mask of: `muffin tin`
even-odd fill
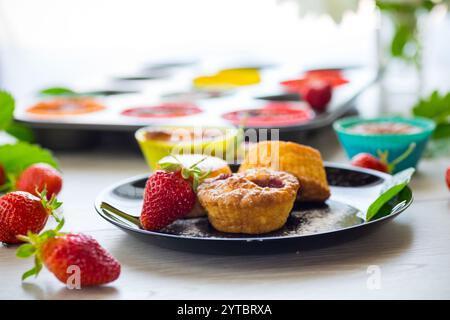
[[[298,78],[302,73],[300,68],[273,67],[265,69],[259,69],[261,80],[260,84],[225,88],[194,88],[192,80],[199,76],[213,73],[219,70],[213,70],[197,65],[174,65],[166,71],[163,64],[156,72],[162,72],[167,76],[160,78],[143,77],[138,80],[145,72],[110,79],[111,89],[104,85],[100,91],[95,88],[84,88],[83,92],[96,92],[95,100],[106,108],[102,110],[74,115],[33,115],[27,111],[30,107],[43,100],[53,98],[34,96],[18,100],[15,119],[26,124],[35,130],[39,143],[53,148],[68,147],[68,145],[81,147],[87,142],[94,143],[87,138],[95,132],[133,132],[142,126],[162,125],[189,125],[228,126],[234,124],[227,115],[239,113],[249,109],[263,109],[269,104],[275,102],[293,103],[296,109],[300,104],[307,112],[311,111],[298,94],[285,91],[280,83],[285,80]],[[376,79],[376,71],[366,68],[351,68],[342,70],[343,75],[349,82],[334,89],[332,99],[326,112],[315,115],[305,120],[303,116],[299,121],[269,122],[248,121],[247,127],[279,128],[281,132],[302,132],[329,125],[352,107],[352,101]],[[54,137],[64,135],[64,140]],[[170,108],[179,110],[171,113]],[[117,83],[118,78],[122,79]]]

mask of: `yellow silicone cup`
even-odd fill
[[[259,71],[257,69],[247,68],[243,68],[239,69],[225,69],[220,71],[216,74],[211,76],[201,76],[193,79],[194,86],[201,88],[201,87],[210,88],[230,88],[249,85],[258,84],[261,80]]]
[[[142,128],[136,131],[135,135],[145,159],[151,170],[156,170],[158,161],[164,157],[171,154],[203,154],[215,156],[231,162],[235,160],[237,147],[241,140],[240,129],[224,127],[222,128],[213,128],[224,131],[224,136],[203,141],[174,142],[148,139],[144,135],[149,129],[153,131],[159,128],[164,130],[187,129],[195,129],[192,127],[177,127],[164,126],[160,127],[148,127]],[[202,129],[212,129],[206,127]]]

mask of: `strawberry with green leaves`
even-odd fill
[[[368,153],[360,153],[354,156],[351,160],[351,164],[355,166],[370,169],[375,170],[386,173],[390,173],[394,172],[396,166],[408,157],[416,147],[416,143],[411,143],[406,151],[401,155],[395,159],[391,162],[388,161],[388,151],[383,151],[385,152],[378,151],[378,157]]]
[[[27,243],[18,248],[16,255],[21,258],[27,258],[35,255],[35,263],[34,267],[23,274],[22,281],[31,276],[37,276],[44,265],[51,272],[63,283],[67,284],[72,274],[69,268],[77,267],[79,271],[80,287],[95,286],[106,284],[115,280],[119,277],[121,270],[121,264],[93,238],[83,234],[65,233],[59,232],[65,222],[62,219],[58,226],[55,230],[48,230],[39,235],[28,231],[27,236],[19,236],[19,238]]]
[[[53,215],[58,220],[54,211],[62,205],[53,197],[48,201],[45,190],[37,197],[27,192],[17,191],[8,193],[0,198],[0,242],[11,244],[23,242],[16,236],[26,234],[29,232],[38,233],[43,229],[48,219],[49,215]]]
[[[141,226],[146,230],[157,231],[167,226],[176,220],[188,214],[194,207],[196,200],[196,191],[197,187],[209,174],[209,172],[203,172],[196,166],[206,158],[200,161],[187,168],[183,167],[179,161],[159,163],[161,170],[156,171],[153,175],[150,176],[146,184],[144,195],[144,201],[140,221]]]

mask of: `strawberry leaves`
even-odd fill
[[[50,239],[63,234],[59,232],[64,225],[64,218],[62,218],[55,229],[48,230],[43,232],[39,235],[31,232],[28,232],[27,236],[16,236],[21,240],[27,242],[19,247],[16,252],[16,256],[20,258],[28,258],[34,255],[34,266],[23,274],[21,279],[23,281],[32,276],[37,277],[42,269],[42,262],[40,256],[40,249],[43,244]]]
[[[42,262],[36,255],[34,261],[35,264],[33,268],[27,271],[22,275],[21,280],[23,281],[30,277],[34,275],[36,278],[42,269]]]
[[[61,208],[62,202],[57,201],[55,194],[52,195],[50,199],[47,199],[47,191],[46,187],[42,192],[39,192],[36,187],[36,192],[39,196],[41,200],[41,202],[43,206],[47,211],[50,215],[52,215],[55,220],[59,223],[60,223],[62,218],[61,218],[57,215],[56,211],[60,206]]]
[[[16,254],[17,257],[26,258],[27,258],[35,254],[36,250],[36,247],[33,245],[29,243],[27,243],[22,245],[17,249]]]
[[[191,181],[194,192],[196,192],[199,184],[210,175],[211,170],[205,171],[207,172],[203,171],[198,167],[198,163],[199,164],[207,159],[207,155],[189,167],[184,167],[179,160],[175,155],[171,155],[174,161],[167,160],[163,162],[161,160],[158,164],[160,168],[166,171],[170,171],[172,172],[180,170],[181,175],[183,179]]]

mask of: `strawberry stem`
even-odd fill
[[[16,237],[17,239],[22,241],[25,242],[30,242],[30,238],[26,236],[22,235],[17,235]]]
[[[392,161],[390,165],[394,166],[394,167],[398,164],[404,160],[412,153],[416,146],[416,143],[412,142],[414,143],[411,143],[406,151],[398,157]]]
[[[57,223],[61,222],[61,218],[54,212],[62,205],[62,202],[58,202],[56,198],[55,194],[52,194],[51,198],[47,200],[47,190],[45,186],[41,193],[36,188],[36,192],[40,198],[43,206],[47,211],[49,215],[52,215],[56,221]]]
[[[108,212],[118,216],[134,224],[139,227],[141,227],[140,221],[138,217],[128,214],[120,210],[105,202],[102,202],[100,206],[100,208]]]
[[[389,151],[387,150],[383,152],[381,150],[377,150],[378,158],[381,162],[387,165],[389,173],[393,172],[395,168],[399,163],[403,161],[412,153],[416,146],[416,142],[415,144],[414,142],[409,145],[407,150],[402,154],[391,162],[388,161]]]
[[[36,277],[42,269],[43,263],[42,265],[41,255],[40,251],[43,244],[50,239],[62,234],[58,231],[63,227],[64,223],[64,219],[62,218],[55,229],[47,230],[38,235],[29,231],[26,236],[22,235],[18,235],[17,238],[22,241],[27,242],[19,247],[16,252],[16,256],[20,258],[28,258],[34,255],[34,267],[22,274],[22,281],[33,275]]]

